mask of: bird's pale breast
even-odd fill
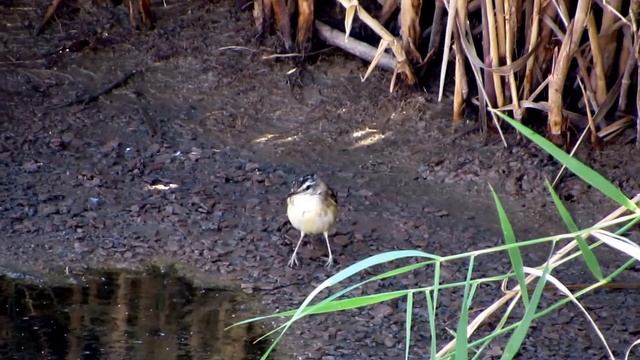
[[[297,229],[307,234],[320,234],[330,230],[336,219],[336,213],[335,208],[323,203],[322,198],[317,195],[299,194],[288,199],[287,214],[292,225]]]

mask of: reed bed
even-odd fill
[[[640,94],[638,65],[640,58],[638,19],[640,3],[636,1],[606,0],[551,1],[547,0],[439,0],[432,2],[417,0],[380,0],[376,1],[339,0],[314,4],[314,0],[254,0],[254,19],[261,32],[273,21],[288,50],[293,48],[293,31],[299,51],[307,50],[314,31],[321,39],[371,61],[364,80],[384,56],[392,56],[395,61],[391,83],[391,91],[397,84],[397,76],[401,74],[403,83],[413,84],[433,78],[430,74],[439,74],[438,99],[442,99],[447,76],[453,71],[454,80],[452,119],[455,124],[463,120],[470,104],[475,104],[483,131],[492,123],[500,130],[501,120],[489,109],[506,112],[518,120],[546,126],[547,135],[555,144],[568,145],[570,135],[584,128],[595,148],[633,126],[630,136],[640,147]],[[357,17],[357,25],[370,29],[374,37],[363,40],[378,44],[367,57],[353,50],[348,40]],[[344,18],[344,27],[329,29],[317,20],[320,13],[323,18],[340,16]],[[328,31],[343,31],[344,40],[340,41],[335,34],[327,35]],[[343,10],[335,11],[336,3]]]

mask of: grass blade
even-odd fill
[[[436,332],[435,321],[435,309],[433,305],[433,301],[432,296],[430,290],[425,290],[425,295],[427,303],[428,317],[429,328],[431,340],[430,353],[431,351],[430,359],[435,359],[435,357],[437,346]]]
[[[604,177],[594,170],[572,157],[548,140],[522,124],[499,111],[494,111],[503,119],[518,130],[523,135],[531,140],[555,158],[583,180],[613,200],[617,203],[631,211],[640,212],[638,206],[634,203],[617,187]]]
[[[305,311],[315,297],[323,290],[337,284],[363,270],[371,267],[380,264],[408,257],[417,257],[428,258],[436,260],[440,260],[440,257],[424,252],[415,250],[397,250],[374,255],[349,266],[330,277],[315,288],[306,298],[289,320],[285,323],[282,331],[262,355],[261,359],[267,359],[270,354],[275,348],[284,334],[294,322],[306,315]]]
[[[406,323],[405,336],[406,340],[405,349],[405,359],[408,360],[409,356],[410,345],[411,337],[412,317],[413,303],[413,292],[409,291],[407,295],[406,314]]]
[[[468,359],[468,347],[467,328],[469,321],[469,310],[472,297],[470,294],[470,290],[471,286],[470,282],[473,271],[475,257],[471,256],[469,260],[469,265],[464,290],[459,320],[457,325],[456,336],[455,359],[460,360],[464,360]]]
[[[541,276],[540,276],[530,301],[526,308],[524,316],[519,325],[517,326],[509,340],[502,355],[501,360],[508,360],[513,359],[519,350],[522,343],[534,318],[546,281],[550,268],[549,264],[547,263]]]
[[[529,302],[527,287],[524,274],[522,257],[519,248],[515,246],[507,249],[512,265],[517,280],[522,294],[523,302],[526,306]],[[504,238],[507,245],[517,244],[515,234],[500,200],[492,187],[490,185],[491,192],[492,192]]]
[[[565,285],[552,275],[547,274],[548,281],[554,285],[559,290],[577,306],[583,313],[594,329],[596,333],[604,345],[608,355],[611,360],[616,360],[604,336],[601,331],[598,327],[593,319],[589,314],[586,309],[577,299]],[[543,273],[539,270],[531,268],[525,268],[525,271],[530,274],[540,277]]]
[[[583,236],[580,235],[575,238],[582,253],[583,259],[593,275],[598,280],[603,280],[603,274],[598,261],[595,255],[588,245]],[[545,181],[554,203],[563,221],[570,232],[577,232],[578,228],[569,212],[549,182]]]
[[[433,297],[431,302],[428,297],[429,313],[429,317],[431,338],[430,359],[436,359],[437,350],[437,346],[436,323],[435,324],[436,318],[437,304],[440,282],[441,262],[436,262],[434,270],[433,293]]]

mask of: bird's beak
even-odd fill
[[[301,192],[297,190],[293,190],[287,195],[287,199],[288,198],[297,194]]]

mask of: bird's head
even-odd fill
[[[299,194],[303,194],[316,195],[321,193],[326,187],[323,181],[318,178],[315,174],[309,174],[302,177],[293,182],[292,188],[288,196],[289,197]]]

